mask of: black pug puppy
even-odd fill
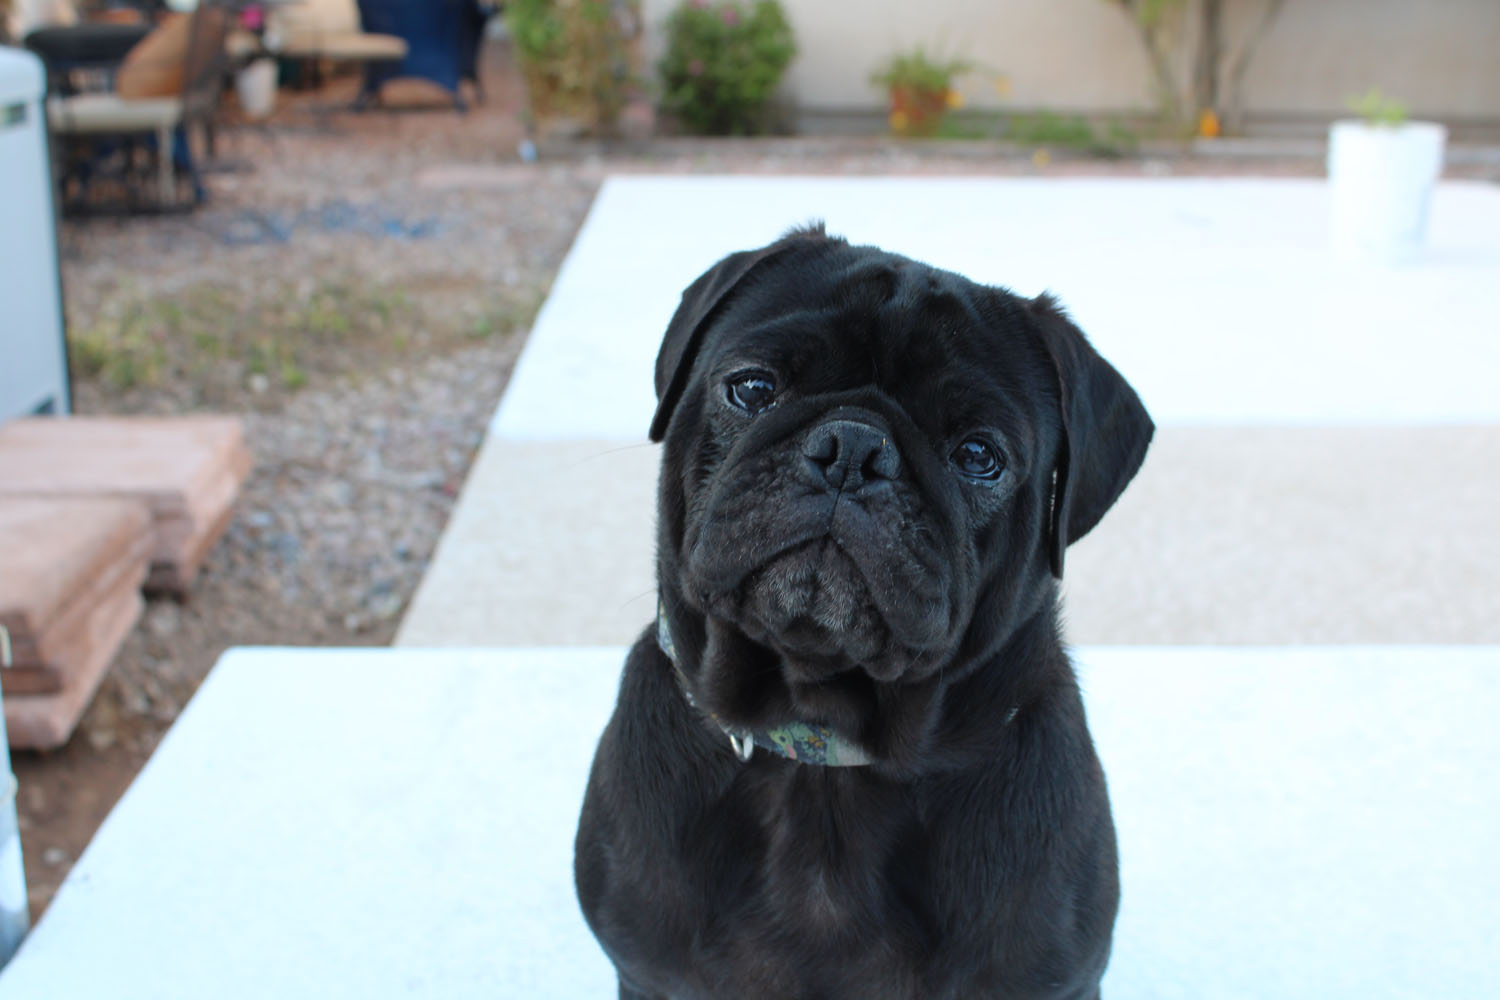
[[[1135,393],[1046,295],[1031,301],[874,248],[853,246],[815,230],[795,230],[770,247],[729,256],[688,287],[658,355],[652,440],[665,441],[659,496],[659,620],[637,641],[625,665],[616,710],[598,745],[576,842],[575,882],[585,917],[619,972],[620,998],[834,1000],[1098,997],[1118,902],[1117,850],[1105,786],[1057,619],[1064,548],[1093,527],[1139,468],[1154,428]]]

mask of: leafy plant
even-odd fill
[[[885,88],[889,93],[891,130],[898,135],[927,137],[938,134],[942,129],[948,112],[962,104],[961,97],[953,87],[953,78],[976,69],[974,64],[964,59],[939,60],[931,57],[919,46],[912,50],[895,54],[877,67],[870,77],[871,83]]]
[[[1132,152],[1138,147],[1138,138],[1132,131],[1116,120],[1106,123],[1102,132],[1082,116],[1066,116],[1047,111],[1042,111],[1035,114],[1014,116],[1009,120],[1006,137],[1018,144],[1036,146],[1055,146],[1103,157],[1118,157]]]
[[[1006,136],[1017,143],[1028,145],[1053,145],[1082,150],[1090,149],[1096,143],[1093,127],[1081,116],[1064,116],[1051,112],[1044,111],[1031,115],[1017,115],[1010,119]]]
[[[778,0],[756,0],[748,5],[735,0],[713,3],[702,0],[689,0],[673,10],[665,25],[666,51],[657,68],[663,88],[661,104],[691,132],[716,135],[749,134],[767,131],[767,107],[796,51],[792,29]]]
[[[1396,127],[1404,123],[1408,116],[1408,110],[1404,103],[1391,98],[1381,92],[1378,87],[1373,87],[1368,91],[1347,101],[1347,106],[1370,126]]]
[[[512,36],[527,89],[531,115],[540,120],[571,119],[596,130],[608,127],[617,117],[635,80],[630,68],[632,61],[630,42],[632,25],[638,23],[638,0],[513,0],[505,5],[506,25]]]
[[[900,88],[936,92],[950,91],[954,77],[972,71],[975,67],[973,63],[965,59],[933,60],[920,45],[911,51],[894,55],[876,69],[870,77],[871,83],[891,89]]]

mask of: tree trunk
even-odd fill
[[[1244,81],[1254,54],[1284,6],[1286,0],[1266,0],[1260,18],[1237,52],[1230,69],[1224,121],[1226,131],[1237,134],[1243,131],[1245,114],[1244,109]]]
[[[1194,68],[1192,96],[1195,107],[1190,110],[1197,116],[1209,111],[1219,114],[1219,74],[1224,52],[1223,33],[1223,0],[1201,0],[1200,13],[1200,30]]]
[[[1147,55],[1159,111],[1165,123],[1172,129],[1178,128],[1183,122],[1182,101],[1172,63],[1168,31],[1160,20],[1150,23],[1133,18]]]

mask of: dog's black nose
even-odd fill
[[[802,448],[811,472],[831,486],[849,492],[856,491],[867,485],[895,479],[901,471],[900,455],[886,433],[864,422],[840,419],[827,422],[813,429],[804,441]]]

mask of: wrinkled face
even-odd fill
[[[1043,544],[1060,423],[1055,377],[1032,332],[1025,301],[895,256],[845,250],[815,269],[774,269],[754,282],[715,318],[696,361],[668,440],[669,464],[679,478],[663,480],[667,508],[682,511],[672,558],[683,600],[777,654],[788,685],[812,684],[855,669],[882,682],[920,680],[948,667],[1018,613],[1023,594],[1034,603],[1048,574]]]

